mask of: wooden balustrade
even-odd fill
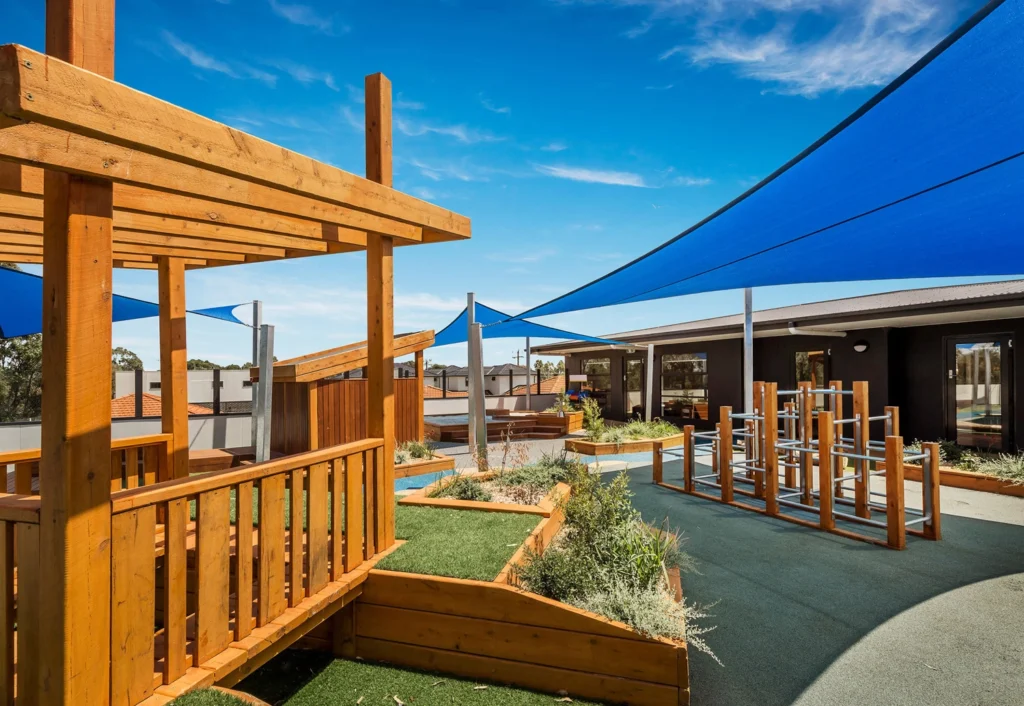
[[[380,470],[382,439],[368,439],[248,466],[121,491],[112,495],[111,704],[136,704],[185,676],[189,667],[223,668],[224,654],[244,653],[244,643],[284,614],[360,565],[366,558],[364,543],[374,530],[374,485]]]
[[[170,440],[172,435],[164,433],[115,439],[111,443],[111,491],[116,492],[120,490],[152,485],[166,476]],[[33,495],[38,488],[40,449],[36,448],[0,453],[0,467],[5,473],[9,472],[9,467],[13,465],[15,474],[14,492],[23,495]]]
[[[16,676],[19,681],[36,681],[38,676],[39,632],[39,596],[41,588],[39,577],[39,498],[5,494],[0,494],[0,704],[6,706],[15,704]],[[33,703],[29,698],[19,703]]]

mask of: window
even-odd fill
[[[608,393],[610,388],[611,378],[610,370],[611,366],[610,358],[600,358],[598,359],[586,359],[582,361],[581,372],[587,376],[587,382],[582,384],[581,390],[586,391],[598,401],[602,408],[606,407],[608,403]]]
[[[242,386],[243,388],[248,387],[252,387],[253,383],[252,380],[243,380],[242,382]]]
[[[150,382],[149,385],[149,389],[152,390],[156,390],[161,389],[161,383],[159,382]]]
[[[661,413],[663,417],[677,417],[687,419],[708,420],[708,388],[707,353],[664,354],[661,359]]]
[[[796,352],[795,359],[796,382],[810,382],[813,389],[824,389],[827,385],[827,379],[826,364],[828,355],[826,351],[810,351],[806,352]],[[815,410],[825,410],[825,398],[823,394],[815,395]]]

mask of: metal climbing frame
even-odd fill
[[[887,406],[882,415],[868,415],[868,383],[856,382],[846,391],[840,381],[832,381],[827,388],[815,389],[811,383],[801,383],[796,390],[778,390],[776,383],[754,382],[754,411],[749,414],[735,414],[730,407],[720,407],[720,420],[714,431],[696,432],[692,426],[685,427],[681,435],[654,443],[654,481],[665,487],[756,511],[807,526],[900,549],[905,547],[907,534],[938,540],[940,536],[938,444],[924,444],[920,453],[906,453],[899,433],[899,409]],[[905,508],[903,473],[904,463],[920,463],[923,471],[922,510]],[[662,481],[665,458],[683,461],[683,488]],[[856,531],[865,526],[885,529],[886,540]],[[871,423],[884,428],[884,439],[870,439]],[[872,478],[884,479],[884,489],[872,486]],[[845,400],[850,399],[850,416],[844,416]],[[710,460],[699,464],[698,457]],[[806,515],[817,515],[817,522]]]

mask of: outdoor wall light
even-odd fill
[[[869,343],[865,340],[860,340],[855,342],[853,346],[853,350],[858,353],[866,352],[870,348]]]

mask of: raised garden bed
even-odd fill
[[[1010,481],[991,475],[948,467],[940,467],[940,484],[946,486],[1018,497],[1024,497],[1024,485],[1015,485]],[[905,480],[922,481],[922,467],[917,464],[904,464],[904,476]],[[884,463],[879,463],[879,468],[884,469]]]
[[[648,453],[653,451],[655,441],[668,444],[676,440],[681,440],[683,435],[679,434],[653,439],[648,439],[619,442],[597,442],[580,439],[565,439],[565,451],[591,456],[616,455],[634,453]]]
[[[455,470],[455,459],[451,457],[435,452],[432,459],[413,459],[405,463],[395,465],[395,478],[403,478]]]
[[[559,500],[569,492],[569,486],[563,483],[556,484],[537,504],[521,504],[510,502],[475,501],[444,497],[430,497],[440,484],[451,481],[441,479],[398,500],[400,505],[423,506],[441,508],[529,514],[550,517]],[[465,473],[461,476],[482,481],[490,480],[498,476],[498,471]]]

